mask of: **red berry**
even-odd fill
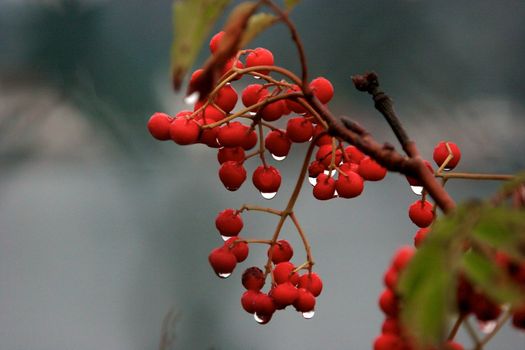
[[[287,156],[290,150],[291,146],[291,142],[284,131],[279,129],[275,129],[268,133],[265,139],[265,147],[275,156],[279,157],[283,157]]]
[[[249,150],[253,148],[257,143],[258,142],[258,138],[257,133],[253,130],[248,129],[245,135],[242,143],[241,146],[244,150]]]
[[[240,214],[234,209],[225,209],[218,214],[216,218],[215,223],[216,227],[222,236],[230,237],[237,236],[241,231],[243,227],[243,221]]]
[[[323,173],[326,168],[325,167],[323,164],[316,160],[312,162],[311,162],[308,168],[309,177],[314,177],[316,178],[319,174]]]
[[[434,220],[433,205],[427,201],[418,200],[412,204],[409,208],[409,217],[415,225],[421,228],[427,227],[431,225],[432,221]]]
[[[492,321],[498,318],[502,311],[501,307],[493,302],[485,296],[477,293],[473,299],[472,310],[478,320],[483,322]]]
[[[361,161],[365,156],[358,148],[352,145],[350,145],[345,148],[345,153],[347,157],[349,162],[359,164]]]
[[[315,297],[312,294],[312,293],[304,288],[299,288],[298,290],[298,294],[297,298],[293,304],[293,305],[297,311],[302,312],[306,312],[313,311],[315,307],[316,301]]]
[[[316,154],[316,160],[320,161],[322,164],[328,167],[330,164],[332,160],[332,153],[333,149],[331,144],[327,145],[321,145],[318,150]],[[342,153],[340,149],[336,149],[335,152],[335,156],[334,161],[335,165],[339,165],[341,163],[342,157]]]
[[[235,57],[232,57],[232,58],[228,60],[223,68],[222,72],[222,76],[223,75],[229,74],[231,70],[233,67],[234,61],[235,63],[235,67],[238,69],[243,69],[244,67],[243,63],[239,60],[236,60]],[[231,80],[238,80],[243,76],[241,75],[237,75],[236,77]]]
[[[402,271],[410,261],[414,255],[415,254],[415,250],[413,247],[409,246],[404,246],[399,249],[396,252],[392,261],[392,266],[398,271]]]
[[[219,277],[224,278],[228,277],[232,272],[237,264],[237,260],[234,254],[227,250],[222,247],[220,248],[213,249],[208,258],[210,263],[212,267],[215,272]]]
[[[381,295],[379,301],[379,305],[382,311],[388,316],[392,317],[396,317],[398,313],[398,302],[397,298],[392,290],[388,289],[385,289]]]
[[[246,87],[243,91],[242,96],[242,101],[245,107],[249,107],[255,104],[263,99],[269,95],[268,91],[263,85],[259,84],[251,84]]]
[[[252,178],[253,183],[256,188],[262,193],[276,193],[280,187],[281,181],[281,176],[279,172],[275,167],[271,166],[264,167],[266,166],[260,165],[254,172]]]
[[[340,174],[338,178],[335,183],[336,190],[339,196],[343,198],[353,198],[359,196],[362,192],[364,188],[364,182],[362,177],[358,174],[352,171],[346,171],[345,174],[347,175]]]
[[[241,300],[241,304],[244,310],[252,314],[255,312],[255,301],[256,297],[260,294],[260,292],[255,290],[248,290],[242,295]]]
[[[225,114],[212,105],[208,105],[200,114],[199,112],[199,118],[200,118],[204,121],[204,125],[213,123],[221,120],[225,118]]]
[[[285,307],[294,303],[298,297],[298,291],[296,287],[290,282],[284,282],[286,283],[279,284],[272,288],[272,298],[274,299],[275,303],[282,307]]]
[[[329,102],[332,98],[334,94],[334,89],[330,81],[323,77],[318,77],[310,82],[309,86],[313,93],[318,98],[321,103],[325,104]]]
[[[376,338],[373,346],[374,350],[405,350],[405,345],[403,341],[399,336],[391,334],[382,334]]]
[[[378,181],[382,179],[386,176],[387,170],[372,159],[367,156],[360,161],[359,165],[358,172],[365,180],[372,181]]]
[[[464,347],[460,344],[456,342],[452,341],[447,341],[444,345],[443,349],[446,350],[464,350]]]
[[[331,136],[327,133],[325,133],[325,134],[317,139],[316,144],[318,146],[332,144],[332,140]],[[314,137],[327,130],[320,124],[317,124],[314,129]]]
[[[198,69],[194,71],[191,76],[189,85],[193,87],[196,81],[201,75],[204,70],[205,69]],[[202,102],[204,102],[203,100]]]
[[[303,117],[296,117],[288,120],[287,125],[286,132],[289,139],[293,142],[300,143],[309,141],[313,136],[314,128],[312,123],[308,120]]]
[[[275,101],[267,104],[260,108],[258,112],[262,119],[269,122],[277,120],[283,116],[284,112],[284,101],[282,100],[277,100]]]
[[[214,103],[222,110],[227,113],[231,112],[237,103],[238,99],[237,91],[232,87],[229,83],[218,90],[217,94],[214,99]]]
[[[219,177],[224,186],[229,190],[234,191],[238,189],[246,179],[246,171],[241,163],[234,161],[227,161],[220,166],[219,173]]]
[[[263,271],[257,267],[250,267],[243,272],[242,279],[242,285],[248,290],[260,291],[265,283],[265,279]]]
[[[230,252],[234,254],[237,260],[237,262],[243,262],[248,257],[249,253],[249,247],[247,243],[245,242],[240,241],[239,237],[232,237],[224,243],[224,247],[227,248]]]
[[[407,176],[406,175],[407,180],[411,186],[422,186],[421,182],[417,179],[413,177]],[[433,175],[434,171],[431,164],[427,160],[423,160],[426,166]]]
[[[268,255],[271,259],[274,264],[279,264],[277,263],[288,261],[292,258],[293,254],[293,249],[289,242],[285,240],[278,240],[276,244],[270,247],[268,251]]]
[[[525,307],[522,307],[517,310],[515,310],[513,314],[512,321],[513,326],[519,329],[524,330],[525,330]]]
[[[257,314],[260,318],[264,320],[264,316],[272,318],[271,317],[275,311],[275,305],[273,299],[268,295],[263,293],[259,293],[255,298],[254,303],[254,309]]]
[[[147,127],[149,131],[153,137],[159,140],[168,140],[171,138],[170,133],[170,125],[173,119],[168,115],[164,113],[157,112],[152,115],[147,123]]]
[[[272,272],[274,278],[274,282],[277,284],[285,283],[286,282],[290,282],[294,285],[298,284],[299,278],[298,272],[292,272],[295,268],[294,264],[288,261],[277,263]]]
[[[359,165],[355,163],[350,163],[346,162],[348,163],[342,163],[339,167],[340,170],[346,173],[349,172],[359,173],[358,172]]]
[[[394,266],[390,266],[390,267],[385,273],[383,277],[383,281],[386,287],[394,291],[397,285],[397,284],[399,272],[398,271]]]
[[[272,52],[264,48],[256,48],[246,56],[246,67],[263,66],[274,66],[274,58]],[[259,73],[267,75],[270,72],[266,70],[258,70]]]
[[[170,133],[171,139],[175,142],[180,145],[187,145],[192,144],[197,142],[199,138],[200,128],[198,124],[195,120],[191,119],[187,119],[184,117],[179,117],[174,119],[170,126]]]
[[[300,288],[304,288],[311,292],[314,297],[315,297],[319,296],[322,290],[323,286],[322,281],[318,274],[311,272],[313,273],[307,273],[299,277],[298,286]]]
[[[199,142],[205,144],[209,147],[214,148],[218,148],[222,146],[217,142],[217,136],[219,129],[219,127],[215,127],[213,128],[208,128],[202,129],[199,139]]]
[[[241,147],[223,147],[218,150],[217,158],[220,164],[222,164],[227,161],[233,161],[240,162],[244,161],[245,157],[245,152],[243,148]]]
[[[397,318],[393,318],[387,317],[384,321],[382,327],[382,332],[383,334],[387,334],[400,335],[401,333],[401,329],[400,324]]]
[[[419,248],[425,239],[427,235],[430,230],[429,228],[420,228],[416,233],[414,237],[414,244],[416,248]]]
[[[209,46],[211,53],[215,53],[218,49],[223,36],[224,36],[225,31],[220,31],[213,36],[210,41]]]
[[[433,154],[433,158],[437,165],[440,166],[444,163],[446,159],[449,155],[449,152],[447,148],[447,144],[449,146],[453,156],[447,164],[445,169],[449,170],[455,168],[459,162],[461,158],[461,153],[459,148],[454,142],[449,142],[441,141],[435,146]]]
[[[313,189],[313,194],[316,199],[321,200],[327,200],[333,198],[336,190],[335,184],[335,180],[331,177],[323,173],[318,175],[316,180],[317,182]]]
[[[217,139],[220,144],[225,147],[234,147],[241,146],[247,133],[248,127],[243,124],[239,122],[230,122],[220,128],[217,135]]]

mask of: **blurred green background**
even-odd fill
[[[218,280],[208,265],[207,254],[222,242],[213,225],[218,211],[247,202],[282,207],[298,172],[304,147],[295,145],[286,162],[278,165],[286,179],[273,202],[265,202],[249,184],[234,194],[224,190],[216,175],[218,165],[215,152],[198,145],[183,148],[153,140],[144,126],[154,111],[173,113],[185,108],[182,95],[172,93],[169,76],[169,52],[171,41],[171,1],[105,0],[0,0],[0,348],[8,350],[46,349],[157,349],[160,343],[162,320],[172,309],[175,316],[167,329],[171,340],[165,349],[369,349],[383,319],[377,304],[383,273],[396,246],[411,244],[415,229],[407,217],[406,208],[415,199],[403,177],[390,173],[382,183],[368,183],[362,196],[353,200],[314,201],[307,184],[295,210],[311,240],[317,270],[326,282],[314,319],[306,321],[293,311],[278,312],[268,326],[260,326],[240,308],[240,275],[245,267],[264,264],[264,248],[254,247],[248,260],[227,280]],[[464,152],[459,170],[509,173],[524,169],[525,91],[525,2],[518,0],[460,1],[374,0],[324,1],[304,0],[292,13],[304,41],[312,77],[323,75],[332,81],[337,92],[330,108],[361,122],[379,139],[396,143],[389,129],[374,110],[369,97],[354,90],[349,76],[369,70],[378,71],[385,89],[391,94],[410,135],[417,141],[423,154],[430,158],[434,144],[443,139],[455,141]],[[296,52],[284,27],[278,24],[251,44],[271,48],[279,65],[298,71]],[[488,196],[498,184],[457,181],[448,185],[455,199]],[[276,219],[252,212],[245,216],[247,237],[269,237]],[[486,349],[513,350],[525,348],[525,334],[505,328]],[[284,237],[297,244],[296,263],[305,258],[293,229],[285,225]],[[195,69],[209,54],[204,48]]]

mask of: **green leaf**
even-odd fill
[[[294,8],[301,0],[285,0],[284,2],[285,8],[286,10],[290,10]]]
[[[245,47],[251,41],[259,34],[272,25],[278,21],[278,17],[272,14],[266,13],[259,13],[251,16],[248,22],[247,27],[242,36],[241,41],[240,47]]]
[[[203,44],[204,40],[208,37],[213,26],[231,0],[175,0],[173,6],[173,23],[174,39],[171,51],[171,64],[173,85],[177,91],[180,87],[184,76],[193,64]]]
[[[438,246],[426,244],[418,252],[402,275],[398,290],[403,299],[402,320],[404,324],[422,344],[437,344],[444,336],[449,314],[451,313],[453,296],[451,292],[455,289],[455,271],[450,268],[449,254]]]
[[[474,228],[472,234],[473,238],[482,244],[487,244],[512,256],[518,259],[525,259],[525,213],[521,210],[504,207],[494,207],[486,206],[483,210],[482,214],[477,224]]]
[[[514,282],[510,280],[505,272],[495,264],[496,263],[480,253],[471,250],[463,256],[461,261],[463,270],[469,280],[482,290],[485,294],[495,301],[502,304],[510,303],[511,304],[519,304],[523,302],[525,298],[523,292],[516,286]]]

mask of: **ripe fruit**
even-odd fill
[[[258,112],[262,119],[269,122],[277,120],[283,116],[284,112],[284,101],[282,100],[277,100],[275,101],[267,104],[260,108]]]
[[[218,214],[216,218],[215,223],[216,227],[222,236],[233,237],[239,234],[243,227],[243,221],[240,214],[234,209],[225,209]]]
[[[414,244],[416,248],[419,248],[423,242],[427,235],[430,230],[429,228],[420,228],[416,233],[414,237]]]
[[[192,144],[197,142],[199,138],[200,127],[196,121],[192,119],[188,119],[184,117],[179,117],[174,119],[170,126],[170,135],[172,140],[178,144],[183,145],[187,145]]]
[[[265,280],[263,271],[257,267],[250,267],[243,272],[242,279],[242,284],[247,290],[260,291],[265,284]]]
[[[289,139],[293,142],[300,143],[309,141],[313,135],[314,128],[311,122],[303,117],[296,117],[288,120],[287,125],[286,132]]]
[[[240,162],[244,161],[245,157],[245,152],[243,148],[241,147],[223,147],[218,150],[217,158],[220,164],[222,164],[227,161],[233,161]]]
[[[319,296],[322,290],[323,286],[321,278],[317,274],[312,272],[313,273],[307,273],[299,277],[298,286],[300,288],[304,288],[312,293],[313,296],[315,297]]]
[[[399,336],[392,334],[382,334],[376,338],[373,346],[374,350],[405,350],[405,345],[403,341]]]
[[[323,164],[316,160],[309,164],[308,171],[309,177],[313,177],[316,178],[319,174],[323,173],[326,168],[325,167]]]
[[[385,273],[383,277],[383,281],[386,287],[392,290],[395,290],[397,284],[398,278],[398,271],[394,266],[390,266],[388,270]]]
[[[241,146],[245,138],[248,127],[243,124],[239,122],[230,122],[220,128],[217,135],[217,139],[220,144],[225,147],[234,147]]]
[[[213,36],[210,41],[209,46],[211,53],[215,53],[218,49],[221,41],[224,34],[224,31],[220,31]]]
[[[445,343],[443,349],[446,350],[464,350],[464,347],[460,344],[456,342],[452,341],[449,341]]]
[[[293,304],[293,305],[297,311],[302,312],[308,312],[314,310],[316,302],[315,298],[310,291],[309,291],[304,288],[299,288],[298,290],[298,294],[297,298]]]
[[[430,225],[434,219],[433,206],[430,202],[426,201],[418,200],[412,204],[409,208],[409,216],[413,223],[417,225],[418,227],[422,228],[430,226]]]
[[[287,109],[299,114],[303,114],[307,112],[307,109],[300,104],[296,99],[290,98],[286,100]],[[293,85],[293,87],[287,90],[287,93],[297,92],[301,92],[302,91],[300,87],[296,85]]]
[[[349,162],[359,164],[361,161],[365,156],[360,150],[356,147],[352,145],[348,145],[344,150]]]
[[[277,263],[288,261],[292,258],[293,254],[293,249],[289,242],[285,240],[278,240],[274,245],[270,247],[268,251],[268,255],[271,259],[274,264],[279,264]]]
[[[284,282],[286,283],[279,284],[273,287],[271,291],[271,295],[277,305],[281,308],[283,308],[294,303],[298,296],[298,289],[289,282]]]
[[[332,140],[331,136],[327,133],[326,133],[322,136],[318,138],[317,137],[316,145],[319,146],[328,144],[332,144]],[[314,134],[313,136],[315,137],[326,130],[321,124],[317,124],[314,129]]]
[[[241,304],[244,310],[252,314],[255,312],[255,301],[256,297],[260,294],[260,292],[255,290],[248,290],[242,295],[241,300]]]
[[[274,58],[271,51],[264,48],[256,48],[246,56],[246,68],[257,66],[273,66],[274,62]],[[266,70],[260,70],[259,73],[267,75],[270,72]]]
[[[255,104],[265,98],[269,93],[267,89],[263,85],[259,84],[251,84],[246,87],[243,91],[242,96],[242,101],[245,107],[249,107]]]
[[[372,159],[367,156],[360,161],[359,165],[358,172],[365,180],[372,181],[378,181],[382,179],[386,176],[387,170]]]
[[[210,263],[212,267],[215,272],[219,277],[224,278],[228,277],[232,272],[237,264],[237,260],[234,254],[227,250],[222,247],[218,248],[215,248],[210,254],[208,258]]]
[[[335,184],[335,180],[331,177],[323,173],[322,173],[317,176],[316,181],[317,181],[313,189],[313,194],[316,199],[321,200],[327,200],[333,198],[336,190]]]
[[[279,172],[275,167],[271,166],[266,166],[261,165],[254,171],[252,179],[254,186],[262,193],[276,193],[280,187],[281,181],[281,176]]]
[[[147,127],[149,131],[153,137],[159,140],[168,140],[171,138],[170,133],[170,125],[173,119],[168,115],[164,113],[157,112],[152,115],[147,123]]]
[[[362,177],[358,174],[352,171],[346,171],[345,174],[347,175],[340,174],[338,178],[335,182],[336,191],[340,197],[345,198],[353,198],[359,196],[362,192],[364,188],[364,182]]]
[[[290,282],[294,285],[298,284],[299,278],[298,272],[292,272],[295,268],[294,264],[288,261],[277,263],[272,272],[274,278],[274,282],[277,284],[285,283],[286,282]]]
[[[237,93],[233,87],[229,84],[226,85],[219,89],[214,99],[214,103],[222,110],[227,113],[231,112],[237,103],[238,99]]]
[[[382,327],[382,333],[387,334],[400,335],[401,333],[401,328],[399,322],[397,318],[393,318],[387,317],[384,321]]]
[[[225,114],[218,109],[212,105],[207,105],[201,113],[199,113],[198,117],[202,119],[204,121],[203,125],[210,124],[216,122],[225,118]]]
[[[385,289],[381,295],[379,301],[379,305],[382,311],[388,316],[393,317],[397,317],[398,311],[398,304],[397,299],[393,291],[389,289]]]
[[[227,161],[220,166],[219,173],[219,177],[224,186],[229,190],[234,191],[238,189],[246,179],[246,171],[240,162],[232,161]]]
[[[289,138],[288,138],[283,130],[276,129],[268,133],[265,139],[265,147],[275,156],[279,157],[283,157],[287,156],[290,150],[291,146],[291,142]]]
[[[244,67],[243,63],[239,60],[236,60],[235,57],[232,57],[232,58],[228,60],[224,66],[222,71],[222,75],[228,74],[233,67],[235,61],[235,67],[238,69],[243,69]],[[231,80],[238,80],[243,76],[241,75],[237,75],[236,77]]]
[[[447,143],[450,148],[453,157],[450,160],[445,167],[445,170],[450,170],[456,167],[459,162],[461,158],[461,153],[459,148],[454,142],[449,142],[441,141],[435,146],[433,154],[433,158],[436,163],[439,167],[444,163],[446,159],[449,155],[449,152],[447,148]]]
[[[267,323],[275,311],[275,305],[273,299],[265,293],[259,293],[254,299],[254,308],[255,312],[263,322],[259,323]]]
[[[239,237],[232,237],[224,243],[224,247],[234,254],[237,260],[237,262],[243,262],[248,257],[249,253],[249,247],[247,243],[242,241],[241,242]]]
[[[258,137],[255,131],[253,130],[248,129],[245,134],[242,142],[241,147],[245,150],[249,150],[253,148],[257,143],[258,139]]]
[[[406,266],[415,254],[415,250],[413,247],[409,246],[403,246],[397,250],[393,258],[392,262],[392,266],[398,271],[402,271]]]
[[[332,160],[332,151],[333,149],[331,144],[326,144],[328,145],[321,145],[318,150],[316,154],[316,160],[317,160],[327,167],[329,166]],[[334,161],[335,165],[339,165],[341,163],[342,157],[342,153],[340,149],[336,149],[335,152],[335,156]]]
[[[321,103],[325,104],[329,102],[332,98],[334,94],[334,89],[330,81],[323,77],[318,77],[310,82],[309,86],[313,93],[318,98]]]

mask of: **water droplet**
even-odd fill
[[[264,324],[265,322],[265,320],[259,316],[258,317],[257,313],[254,313],[254,317],[255,321],[259,323],[260,324]]]
[[[313,136],[309,138],[308,142],[312,141],[313,137]]]
[[[261,79],[262,78],[258,76],[254,76],[254,79],[259,80],[257,79]]]
[[[315,315],[315,311],[313,309],[312,311],[304,312],[302,314],[305,319],[310,319]]]
[[[226,241],[232,237],[230,237],[226,236],[222,235],[221,234],[221,238],[225,241]]]
[[[232,273],[218,273],[218,276],[221,278],[225,279],[229,277],[229,275],[230,277]]]
[[[338,197],[338,193],[336,189],[334,192],[334,198]]]
[[[422,195],[423,190],[423,186],[411,186],[411,188],[414,193],[419,196]]]
[[[497,321],[488,321],[486,322],[479,322],[478,325],[480,330],[485,334],[491,333],[495,328],[497,325]]]
[[[200,95],[198,91],[194,92],[188,96],[187,95],[184,99],[184,102],[188,105],[192,105],[196,103],[198,100]]]
[[[251,116],[257,115],[256,114],[256,112],[253,112],[251,111],[247,113]]]
[[[274,198],[276,196],[277,192],[273,192],[269,193],[261,192],[261,196],[265,199],[269,200]]]
[[[317,180],[316,177],[309,177],[309,183],[313,186],[315,186],[317,184]]]
[[[448,168],[446,167],[442,170],[447,171],[451,171],[452,169],[453,168]]]
[[[336,174],[335,170],[329,171],[331,170],[324,170],[324,172],[323,170],[324,174],[329,176],[332,177]]]
[[[273,154],[270,155],[277,161],[282,161],[287,157],[285,156],[277,156]]]

